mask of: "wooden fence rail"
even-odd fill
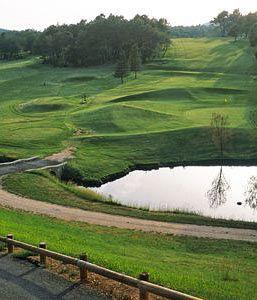
[[[148,282],[149,278],[148,273],[144,273],[140,274],[139,279],[134,278],[105,268],[91,263],[87,261],[86,255],[84,255],[79,259],[48,250],[45,243],[40,243],[38,247],[27,244],[20,241],[14,240],[12,234],[8,234],[8,236],[4,237],[0,236],[0,242],[6,243],[9,254],[13,253],[14,247],[23,248],[21,249],[27,250],[40,255],[40,263],[46,266],[46,258],[49,257],[56,260],[79,267],[80,271],[80,278],[82,282],[87,282],[87,271],[89,271],[108,278],[119,282],[139,289],[139,300],[149,300],[149,293],[175,300],[199,300],[201,299],[173,290]]]

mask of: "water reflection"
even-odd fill
[[[107,183],[98,188],[93,188],[94,190],[107,196],[112,194],[112,198],[125,205],[149,209],[159,211],[172,211],[176,210],[199,213],[206,216],[222,218],[253,221],[257,221],[257,176],[253,178],[252,174],[257,174],[257,167],[251,167],[205,166],[190,166],[192,167],[161,168],[157,170],[147,171],[134,171],[123,177],[112,182]]]
[[[245,199],[246,204],[250,206],[250,208],[255,209],[257,209],[257,178],[256,176],[252,176],[249,181],[248,183],[247,190],[245,194],[246,194],[246,201]]]
[[[210,190],[208,190],[207,195],[209,202],[211,208],[216,208],[226,203],[227,199],[227,193],[230,188],[230,187],[224,175],[222,166],[221,166],[218,174],[212,182],[212,186]]]

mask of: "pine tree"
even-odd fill
[[[132,49],[130,55],[130,61],[131,71],[134,72],[135,78],[136,80],[137,78],[137,74],[141,69],[141,63],[142,65],[141,56],[137,45],[134,45]]]
[[[120,78],[122,85],[124,82],[124,77],[128,76],[130,69],[129,62],[124,51],[122,51],[121,50],[119,59],[117,63],[114,75],[114,77]]]

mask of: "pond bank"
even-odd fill
[[[2,182],[3,188],[11,193],[28,198],[69,207],[78,208],[89,211],[99,212],[122,216],[127,216],[147,220],[151,220],[163,222],[167,222],[213,226],[240,228],[257,229],[257,222],[232,221],[234,220],[216,219],[195,214],[191,214],[179,211],[165,212],[152,211],[123,206],[113,202],[105,201],[106,199],[87,189],[82,189],[70,183],[64,183],[59,180],[45,171],[36,171],[27,173],[13,174],[2,178]],[[30,185],[30,189],[26,188]]]

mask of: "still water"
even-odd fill
[[[217,218],[251,221],[257,221],[257,167],[220,167],[216,166],[198,167],[192,167],[161,168],[157,170],[147,171],[134,171],[119,179],[105,184],[98,188],[92,189],[106,196],[110,196],[114,199],[123,204],[135,207],[148,208],[151,210],[168,211],[180,210],[190,212],[195,212],[205,216],[209,216]]]

